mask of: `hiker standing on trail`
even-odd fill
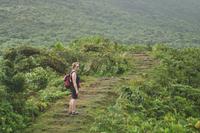
[[[77,73],[77,72],[79,69],[79,62],[74,62],[72,65],[72,69],[70,73],[72,81],[72,84],[70,88],[71,94],[71,98],[69,104],[69,114],[73,115],[77,115],[78,113],[76,110],[77,101],[80,85],[80,79]]]

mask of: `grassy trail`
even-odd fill
[[[29,133],[88,133],[90,129],[90,126],[93,122],[95,118],[94,117],[96,112],[100,112],[102,111],[108,106],[112,105],[115,101],[117,97],[118,96],[116,92],[115,87],[123,84],[128,80],[133,80],[138,77],[141,73],[147,70],[153,65],[152,60],[147,54],[143,53],[138,53],[140,54],[133,54],[133,58],[135,59],[137,72],[134,74],[129,74],[128,76],[120,77],[112,77],[106,78],[106,77],[95,79],[88,79],[87,84],[83,82],[80,92],[78,103],[78,112],[80,112],[81,113],[77,116],[69,116],[67,113],[68,101],[69,103],[70,96],[67,96],[62,99],[59,100],[51,106],[49,110],[48,110],[37,118],[37,120],[24,132]]]

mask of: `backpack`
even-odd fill
[[[66,88],[70,88],[73,84],[72,81],[72,77],[71,76],[74,71],[69,74],[66,74],[64,78],[64,85]]]

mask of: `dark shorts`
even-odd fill
[[[70,88],[71,93],[71,97],[74,99],[77,99],[78,98],[78,94],[77,96],[75,88]]]

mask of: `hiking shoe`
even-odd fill
[[[71,115],[78,115],[80,113],[76,112],[72,112]]]

